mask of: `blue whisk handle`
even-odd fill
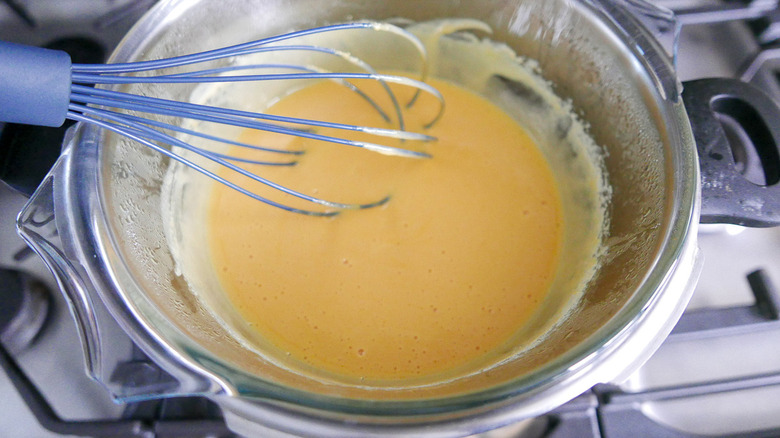
[[[0,121],[5,122],[57,127],[64,122],[69,107],[71,83],[71,58],[66,52],[33,47],[0,41]]]

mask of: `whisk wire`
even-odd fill
[[[422,62],[421,66],[424,72],[427,71],[425,48],[416,36],[401,28],[387,23],[370,22],[366,21],[337,24],[296,31],[235,45],[206,51],[194,54],[185,55],[158,60],[141,61],[128,63],[102,64],[73,64],[72,68],[74,73],[78,72],[107,73],[129,73],[147,71],[187,65],[232,57],[241,52],[265,45],[306,36],[322,33],[353,29],[371,29],[396,34],[412,44],[420,55]]]
[[[364,204],[353,204],[333,202],[319,198],[288,188],[244,169],[211,152],[193,146],[172,136],[124,119],[119,115],[106,111],[75,104],[71,104],[72,110],[68,115],[75,120],[93,124],[117,133],[140,143],[211,178],[252,198],[265,203],[291,212],[314,216],[333,216],[339,214],[339,210],[352,209],[363,209],[375,207],[385,203],[390,199],[389,195],[378,201]],[[294,208],[274,201],[256,194],[239,185],[228,180],[198,164],[153,142],[160,142],[185,149],[203,157],[255,181],[292,196],[327,207],[339,209],[335,211],[317,211]]]
[[[410,140],[432,141],[433,137],[423,134],[413,132],[318,121],[265,114],[238,110],[135,95],[109,90],[95,89],[80,85],[74,85],[71,100],[76,102],[99,105],[162,115],[186,118],[278,133],[363,148],[388,155],[416,158],[430,158],[426,153],[383,145],[375,143],[352,140],[319,134],[312,132],[259,121],[254,119],[267,120],[295,124],[362,132],[374,135]]]
[[[306,152],[303,150],[279,149],[250,144],[208,134],[199,131],[187,129],[180,126],[146,118],[135,116],[128,114],[120,114],[125,118],[139,123],[185,134],[224,144],[231,145],[254,150],[279,154],[292,155],[301,155]]]
[[[444,110],[444,98],[438,90],[426,83],[402,76],[373,73],[313,72],[315,73],[288,73],[249,75],[221,76],[186,76],[170,75],[138,77],[100,75],[96,76],[73,74],[73,84],[129,84],[146,83],[161,84],[196,83],[211,82],[215,83],[224,82],[247,82],[316,79],[337,79],[370,80],[407,86],[424,91],[436,98],[439,104],[439,108],[433,119],[424,125],[428,128],[438,121]],[[410,133],[402,129],[385,131],[401,135],[421,136],[420,140],[430,140],[431,138],[422,134]],[[108,97],[112,95],[117,97],[121,96],[136,99],[142,97],[110,90],[99,90],[119,94],[101,94]],[[85,87],[75,90],[98,95],[97,90],[91,92]],[[270,118],[274,116],[254,112],[258,118]],[[159,98],[148,98],[146,102],[163,100]],[[306,124],[316,124],[316,121],[307,120]],[[331,122],[319,122],[324,124],[339,125]],[[185,104],[185,102],[167,101],[179,104]],[[226,110],[224,107],[216,110]]]
[[[240,81],[239,77],[223,76],[210,77],[202,75],[176,74],[149,76],[153,79],[134,80],[130,82],[127,76],[113,76],[98,72],[88,73],[79,72],[78,64],[74,69],[72,80],[75,83],[104,84],[135,83],[198,83],[206,81],[211,82],[223,82]],[[331,48],[311,45],[283,45],[285,46],[255,47],[235,52],[231,57],[268,52],[297,51],[318,53],[333,56],[369,73],[376,74],[377,72],[367,63],[349,53]],[[389,96],[398,121],[399,130],[405,130],[405,124],[401,107],[394,93],[383,80],[377,80]],[[185,77],[198,77],[200,80],[177,80]],[[267,80],[278,80],[270,75]],[[256,75],[254,78],[244,80],[260,80]],[[222,80],[215,79],[221,77]]]
[[[219,75],[229,72],[243,70],[270,69],[286,70],[293,70],[324,73],[325,70],[310,66],[303,66],[291,64],[272,64],[256,64],[233,66],[209,69],[192,72],[187,72],[167,75],[173,77],[195,77],[199,76],[206,77],[210,75]],[[332,79],[339,81],[339,83],[357,94],[372,106],[373,109],[381,116],[384,121],[389,123],[391,119],[388,115],[377,102],[355,85],[343,79]]]

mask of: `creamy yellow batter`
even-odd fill
[[[216,186],[210,203],[208,232],[213,261],[224,289],[242,317],[262,336],[295,359],[338,375],[370,379],[398,379],[444,372],[484,358],[507,343],[544,300],[555,272],[562,231],[560,200],[552,172],[534,142],[514,120],[484,98],[445,82],[431,81],[443,93],[447,106],[443,117],[428,133],[439,139],[422,147],[435,158],[424,160],[390,157],[348,147],[247,131],[243,141],[307,150],[297,166],[281,169],[256,169],[267,178],[331,200],[369,202],[390,195],[390,202],[378,208],[346,212],[333,219],[306,217],[272,208],[226,187]],[[272,113],[377,126],[384,124],[367,103],[334,82],[323,82],[285,97],[271,108]],[[422,100],[407,116],[407,122],[418,131],[436,110],[435,102]],[[257,186],[253,190],[274,195]],[[418,146],[408,142],[400,147]]]
[[[408,130],[437,136],[435,143],[403,142],[318,129],[319,133],[353,138],[427,152],[434,158],[423,160],[387,156],[345,146],[264,133],[225,130],[216,126],[197,124],[191,128],[265,146],[307,151],[297,158],[262,154],[253,158],[268,160],[298,159],[297,166],[248,168],[262,176],[302,192],[340,203],[371,203],[390,196],[390,201],[378,208],[344,212],[334,218],[308,217],[270,207],[205,178],[188,167],[175,164],[167,171],[162,198],[166,238],[176,263],[174,275],[182,277],[193,298],[219,322],[226,335],[262,360],[321,381],[378,388],[408,388],[439,383],[482,371],[522,353],[537,342],[575,306],[598,265],[609,194],[598,149],[567,102],[559,98],[533,61],[518,57],[509,47],[468,33],[490,31],[483,23],[467,20],[443,20],[411,24],[408,28],[425,44],[430,74],[442,79],[429,81],[445,95],[445,116],[429,130],[423,127],[438,112],[438,104],[427,94],[404,113]],[[345,87],[328,81],[300,89],[301,82],[271,82],[246,88],[239,84],[204,84],[194,90],[193,102],[361,125],[396,128],[397,121],[385,122],[365,101]],[[316,35],[309,43],[342,48],[376,67],[420,72],[420,56],[409,44],[377,32]],[[244,187],[281,203],[307,209],[325,209],[236,178]],[[297,52],[284,52],[287,62],[339,71],[345,66]],[[394,118],[385,93],[372,84],[360,84]],[[246,63],[277,62],[277,53],[268,53]],[[411,89],[396,89],[403,105],[413,96]]]

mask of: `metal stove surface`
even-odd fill
[[[568,436],[678,436],[725,435],[780,436],[780,324],[761,306],[755,306],[754,288],[780,289],[780,229],[745,229],[727,226],[704,226],[698,241],[705,258],[703,274],[681,324],[648,363],[624,382],[595,389],[556,411],[553,415],[485,434],[489,437]],[[52,292],[47,322],[32,344],[13,355],[60,417],[69,420],[122,418],[127,407],[114,404],[103,387],[86,376],[75,326],[51,276],[37,256],[31,254],[14,230],[14,218],[26,199],[0,183],[0,267],[22,271],[43,282]],[[759,57],[761,37],[771,40],[772,24],[740,19],[760,17],[777,8],[777,2],[757,1],[732,1],[726,2],[673,0],[656,2],[681,12],[683,27],[679,57],[679,73],[682,80],[714,76],[744,77],[771,91],[771,84],[777,88],[777,69],[780,63]],[[142,10],[152,2],[112,1],[0,1],[0,39],[42,44],[74,34],[91,36],[110,50]],[[0,375],[0,437],[59,437],[40,426],[5,374]],[[9,7],[22,5],[23,15]],[[752,287],[747,275],[761,269],[761,274],[752,274]]]

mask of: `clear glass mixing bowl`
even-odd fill
[[[573,0],[531,1],[512,0],[436,1],[285,1],[165,0],[156,5],[130,32],[113,55],[112,62],[149,59],[205,50],[304,27],[353,20],[472,18],[486,22],[495,30],[491,38],[509,44],[517,53],[538,60],[544,76],[590,126],[593,137],[606,151],[606,167],[613,192],[605,262],[575,310],[537,346],[488,372],[426,387],[377,392],[371,388],[324,383],[277,367],[243,347],[218,323],[178,276],[162,229],[160,189],[168,162],[152,152],[84,125],[71,132],[60,161],[19,217],[20,233],[48,263],[67,295],[82,334],[88,371],[121,401],[187,394],[208,395],[223,407],[229,426],[240,433],[255,434],[266,428],[297,434],[356,436],[395,434],[468,435],[543,413],[571,399],[597,383],[613,381],[639,367],[667,335],[687,304],[699,271],[696,243],[699,179],[695,148],[670,56],[674,51],[675,22],[666,12],[641,1]],[[126,333],[153,361],[139,361],[131,343],[118,340]],[[657,29],[672,37],[664,51]],[[130,366],[131,378],[115,372]]]

